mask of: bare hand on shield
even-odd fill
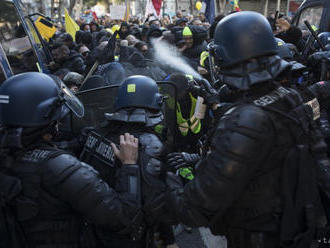
[[[138,139],[128,133],[125,133],[125,135],[120,135],[120,148],[118,149],[116,145],[112,142],[111,145],[117,158],[123,163],[121,164],[136,164],[138,159]]]

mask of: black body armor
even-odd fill
[[[174,218],[190,226],[210,226],[212,231],[217,234],[226,235],[229,248],[248,247],[280,247],[284,241],[295,240],[299,234],[307,232],[310,243],[317,225],[324,225],[323,213],[320,209],[320,201],[317,186],[317,182],[325,192],[330,192],[327,183],[329,179],[329,163],[324,157],[322,141],[313,123],[313,112],[311,107],[303,103],[301,96],[293,90],[275,86],[272,90],[260,87],[258,91],[241,101],[235,103],[224,115],[220,120],[213,137],[209,155],[199,163],[194,180],[181,189],[177,189],[170,194],[169,199],[170,204],[169,208],[175,216]],[[306,153],[310,154],[311,150],[317,163],[306,161],[306,168],[298,165],[291,168],[285,168],[288,159],[293,147],[301,148],[306,147]],[[300,215],[297,219],[288,200],[290,193],[301,200],[301,209],[314,209],[310,211],[298,212],[312,223],[300,222]],[[283,222],[292,220],[291,224],[283,227]],[[307,187],[301,186],[300,181],[304,182]],[[296,191],[290,189],[292,185],[296,187]]]
[[[23,228],[28,242],[31,247],[58,247],[62,248],[81,247],[100,247],[96,240],[90,224],[102,227],[110,232],[119,232],[124,230],[138,210],[136,195],[136,186],[128,183],[138,175],[138,165],[125,165],[118,172],[119,177],[115,186],[116,191],[103,181],[92,167],[80,161],[63,151],[48,145],[44,144],[30,150],[20,152],[12,166],[13,173],[21,180],[23,191],[16,201],[17,217]]]

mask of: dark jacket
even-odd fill
[[[196,69],[199,64],[200,56],[202,52],[206,50],[207,45],[206,41],[207,37],[207,32],[205,28],[204,27],[196,26],[193,25],[189,27],[193,35],[193,45],[191,48],[187,49],[183,52],[183,54],[188,60],[192,66]]]
[[[22,200],[17,202],[17,215],[26,235],[29,247],[78,247],[99,247],[91,229],[87,223],[91,223],[104,228],[111,232],[116,232],[125,229],[136,213],[137,209],[135,194],[131,195],[128,186],[129,176],[138,173],[138,165],[123,166],[118,172],[118,193],[100,178],[98,173],[90,166],[81,162],[76,158],[47,144],[40,143],[33,148],[20,152],[13,166],[14,174],[21,180],[23,188]]]
[[[165,191],[165,185],[160,179],[161,175],[164,171],[162,168],[161,156],[164,149],[164,146],[156,134],[155,136],[153,129],[134,123],[128,123],[124,121],[111,121],[103,128],[97,129],[97,135],[89,132],[89,137],[92,135],[101,137],[98,139],[102,142],[108,142],[104,139],[119,144],[119,137],[121,134],[128,133],[132,134],[139,139],[139,144],[140,148],[139,153],[139,161],[142,163],[140,175],[141,179],[141,193],[140,197],[141,203],[147,203],[158,197],[160,191],[161,192]],[[143,215],[140,215],[141,219],[135,219],[135,226],[132,225],[133,229],[143,225],[145,227],[139,231],[146,234],[139,239],[133,241],[128,234],[112,234],[102,227],[97,228],[97,233],[100,241],[101,240],[105,247],[110,247],[117,248],[124,247],[141,248],[148,247],[148,235],[153,235],[152,230],[155,220],[152,216],[147,213],[147,207],[144,207]],[[104,157],[95,155],[95,153],[83,152],[81,156],[84,161],[88,160],[99,173],[101,177],[111,185],[114,181],[113,177],[117,172],[118,166],[118,162],[116,159],[111,166],[111,162]],[[126,119],[125,114],[119,118]],[[130,118],[139,118],[140,116]],[[88,138],[86,143],[88,145]]]
[[[73,72],[76,72],[83,75],[86,67],[85,62],[83,58],[79,53],[74,50],[71,50],[69,55],[68,57],[61,66],[62,68],[66,68]]]
[[[295,146],[295,137],[316,137],[312,135],[306,135],[305,130],[306,126],[302,126],[282,115],[278,111],[289,113],[297,108],[301,109],[305,108],[299,94],[293,90],[283,88],[276,88],[269,90],[260,88],[255,90],[250,99],[240,100],[222,116],[212,137],[210,152],[200,163],[197,168],[194,180],[172,193],[169,198],[169,207],[177,219],[190,226],[211,226],[213,232],[227,236],[228,247],[234,248],[239,247],[280,247],[281,219],[286,202],[282,199],[283,189],[283,182],[286,178],[283,173],[283,167],[285,163],[288,151]],[[320,205],[317,190],[317,181],[329,194],[330,166],[326,158],[321,156],[321,163],[316,166],[310,163],[307,167],[318,174],[317,180],[309,173],[307,178],[312,178],[313,183],[306,182],[312,193],[308,194],[315,209]],[[306,113],[300,115],[300,118],[306,118],[312,123],[310,115]],[[298,227],[302,229],[307,225],[302,224]],[[266,106],[274,110],[265,110]],[[289,180],[294,180],[292,176]]]
[[[120,39],[124,39],[130,34],[129,29],[129,24],[126,22],[122,22],[121,26],[118,33],[120,38]],[[127,27],[127,31],[125,32],[122,31],[122,27],[125,27],[123,26]]]
[[[302,34],[301,30],[297,27],[293,25],[291,25],[289,29],[285,32],[280,33],[276,35],[276,37],[281,39],[287,43],[291,43],[295,45],[297,48],[299,45],[299,43],[302,38]]]

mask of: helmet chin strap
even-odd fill
[[[22,143],[24,147],[25,147],[43,139],[45,141],[50,142],[53,138],[57,136],[59,132],[58,129],[58,121],[53,121],[48,125],[44,127],[32,128],[25,128],[23,129],[22,138]]]
[[[23,129],[21,128],[2,128],[0,132],[0,148],[23,148],[22,139],[22,135]]]

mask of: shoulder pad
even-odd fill
[[[145,133],[139,136],[139,141],[142,146],[144,146],[144,151],[145,149],[146,154],[152,157],[158,157],[161,153],[164,147],[163,143],[160,140],[155,134],[149,133]]]
[[[270,121],[272,120],[268,117],[268,113],[259,107],[258,107],[251,104],[247,105],[236,106],[228,110],[225,114],[220,120],[218,128],[222,129],[227,128],[238,128],[247,129],[251,131],[260,132],[267,132],[272,126]]]
[[[243,105],[237,106],[234,110],[230,111],[227,115],[221,118],[219,123],[218,128],[213,137],[212,140],[211,150],[217,151],[211,154],[214,156],[220,156],[216,154],[222,154],[221,160],[228,159],[235,162],[241,164],[243,160],[247,163],[252,161],[256,161],[262,156],[263,156],[271,149],[274,132],[274,126],[271,121],[270,116],[263,110],[259,107],[250,104],[248,105]],[[216,158],[217,161],[220,158]]]
[[[87,164],[82,162],[75,157],[69,154],[63,154],[61,155],[56,157],[46,162],[45,169],[47,169],[47,172],[51,174],[59,180],[61,179],[59,178],[64,178],[69,175],[73,172],[81,168],[85,168],[96,173],[97,173],[92,167]]]

